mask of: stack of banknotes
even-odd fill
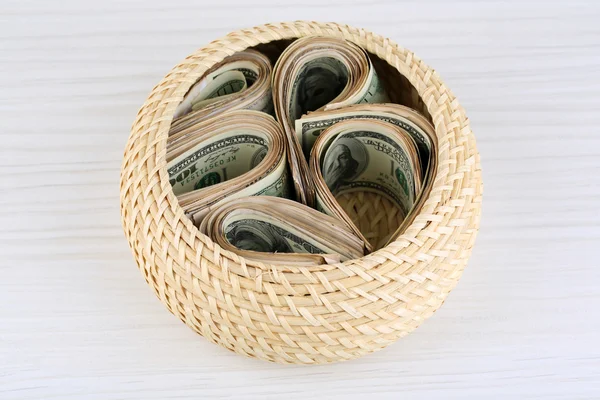
[[[266,55],[251,49],[234,54],[211,68],[194,84],[176,109],[167,144],[167,169],[173,191],[186,214],[202,232],[223,248],[234,252],[252,261],[293,265],[330,264],[361,257],[375,250],[378,245],[370,242],[338,201],[339,196],[362,192],[376,193],[394,204],[404,221],[387,235],[386,242],[393,241],[411,223],[429,191],[437,165],[435,154],[436,139],[432,124],[418,112],[403,105],[393,104],[366,51],[349,41],[320,37],[297,39],[286,47],[273,65]]]

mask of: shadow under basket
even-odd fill
[[[124,231],[141,272],[158,297],[172,313],[205,338],[240,354],[278,363],[319,364],[353,359],[383,348],[414,330],[437,310],[458,281],[471,253],[479,226],[482,192],[480,162],[474,137],[463,109],[435,72],[409,51],[378,35],[345,25],[299,21],[291,23],[271,24],[234,32],[198,50],[173,69],[153,90],[136,117],[126,149],[121,174],[121,212]],[[175,110],[191,86],[212,66],[232,54],[253,46],[276,55],[282,45],[296,38],[315,35],[341,38],[354,42],[368,51],[379,74],[391,90],[392,101],[417,109],[431,120],[436,132],[438,165],[431,191],[413,222],[397,240],[365,257],[340,264],[303,267],[257,264],[222,249],[201,233],[184,214],[170,185],[166,169],[166,141]],[[398,217],[386,211],[384,203],[367,196],[343,201],[352,202],[359,225],[375,242],[399,222]]]

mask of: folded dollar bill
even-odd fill
[[[339,108],[333,107],[320,111],[312,112],[303,116],[295,122],[296,137],[302,145],[305,154],[310,154],[314,144],[318,137],[324,130],[341,122],[356,119],[377,121],[391,124],[403,130],[413,139],[418,151],[422,183],[422,187],[416,195],[416,199],[408,213],[403,209],[404,220],[398,228],[390,232],[388,243],[398,237],[414,220],[416,214],[429,194],[433,183],[434,175],[437,170],[437,157],[434,151],[437,145],[437,139],[434,128],[428,120],[418,112],[407,107],[395,104],[358,104]]]
[[[174,118],[169,134],[169,144],[175,143],[186,129],[204,120],[227,111],[245,109],[261,111],[271,114],[273,113],[273,106],[271,88],[271,75],[272,69],[270,61],[266,56],[254,50],[245,50],[228,57],[210,69],[198,82],[193,85],[175,111]]]
[[[276,197],[256,196],[231,200],[212,207],[199,225],[200,230],[223,248],[232,251],[250,260],[291,265],[295,265],[335,263],[364,256],[364,243],[354,235],[347,225],[338,219],[323,214],[311,208],[291,200]]]
[[[320,37],[308,37],[297,40],[284,50],[274,67],[273,76],[273,98],[276,116],[283,127],[287,139],[290,167],[297,201],[311,206],[315,205],[315,193],[313,185],[308,175],[308,166],[303,154],[301,145],[295,134],[295,121],[308,112],[318,110],[328,105],[340,107],[360,103],[380,103],[389,100],[366,52],[358,46],[345,40]]]
[[[167,170],[173,190],[185,212],[198,224],[208,207],[226,198],[230,199],[252,195],[289,196],[289,189],[284,137],[281,128],[272,117],[264,113],[250,110],[236,110],[224,114],[220,117],[209,119],[195,125],[169,152],[172,156],[167,165]]]
[[[421,189],[422,176],[417,147],[413,138],[403,129],[387,122],[368,119],[350,119],[333,125],[320,134],[315,143],[310,159],[310,174],[316,189],[316,197],[317,209],[329,215],[334,216],[346,223],[359,238],[368,243],[361,232],[336,200],[336,196],[346,193],[361,192],[374,192],[390,200],[397,205],[404,216],[410,212]]]

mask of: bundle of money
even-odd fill
[[[272,71],[269,58],[253,49],[232,55],[209,70],[190,90],[177,109],[168,140],[167,169],[173,190],[186,214],[204,233],[220,246],[253,261],[297,266],[340,262],[362,256],[376,249],[360,229],[353,213],[339,199],[368,192],[384,198],[397,209],[396,214],[403,217],[401,224],[390,231],[383,243],[394,240],[409,226],[430,191],[437,165],[435,151],[437,144],[434,128],[424,116],[405,106],[391,103],[366,51],[349,41],[319,37],[309,37],[294,41],[281,52]]]
[[[191,219],[197,224],[201,221],[208,207],[222,200],[254,195],[289,197],[288,175],[285,152],[285,139],[281,128],[272,117],[264,113],[250,110],[236,110],[224,114],[219,118],[211,118],[188,128],[187,133],[169,152],[171,158],[167,165],[167,170],[171,184],[180,204]]]
[[[282,125],[288,140],[288,149],[290,167],[297,201],[310,206],[315,206],[315,190],[308,174],[308,166],[300,144],[296,137],[294,125],[296,119],[309,112],[322,109],[326,106],[339,107],[361,103],[379,103],[387,101],[388,97],[366,52],[358,46],[350,42],[339,39],[319,37],[307,37],[296,41],[284,50],[275,66],[272,80],[274,108],[278,120]]]
[[[402,224],[388,234],[388,240],[384,242],[386,244],[393,240],[411,224],[430,192],[437,166],[437,158],[434,151],[437,146],[437,139],[434,128],[428,120],[417,112],[407,107],[394,104],[361,104],[323,111],[310,112],[295,122],[297,140],[302,143],[304,154],[310,154],[317,139],[323,131],[339,123],[356,119],[377,122],[394,126],[411,137],[418,150],[418,162],[420,167],[422,187],[416,193],[416,197],[411,204],[402,205],[394,199],[404,216]],[[370,162],[382,162],[383,155],[377,154]],[[334,198],[343,194],[337,193]]]
[[[373,191],[393,201],[406,217],[412,208],[421,189],[422,177],[417,147],[411,136],[401,128],[383,121],[362,119],[353,119],[331,125],[317,139],[310,157],[310,173],[316,188],[316,205],[318,210],[343,220],[368,246],[368,250],[374,250],[336,200],[337,195],[359,191]]]
[[[335,263],[364,256],[364,244],[343,222],[294,201],[275,197],[259,197],[255,196],[232,200],[212,207],[200,224],[199,229],[210,237],[223,248],[233,251],[250,260],[291,265],[301,265]]]
[[[176,142],[184,130],[201,122],[213,116],[232,110],[246,109],[260,111],[270,114],[274,113],[271,89],[271,76],[272,68],[270,60],[265,55],[253,50],[246,50],[228,57],[208,70],[203,77],[193,85],[175,111],[174,118],[169,134],[169,143]]]

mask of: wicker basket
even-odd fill
[[[435,72],[411,53],[387,39],[364,30],[332,23],[295,22],[265,25],[232,33],[195,52],[178,65],[155,87],[139,112],[126,148],[121,176],[121,208],[123,227],[140,270],[159,298],[169,310],[197,332],[211,341],[243,355],[280,363],[318,364],[353,359],[385,347],[413,330],[436,311],[456,284],[469,258],[479,225],[482,194],[480,162],[474,137],[463,109]],[[365,257],[342,264],[299,268],[254,264],[220,248],[198,231],[184,213],[172,191],[166,171],[166,139],[175,109],[192,84],[210,67],[227,56],[247,48],[311,35],[345,38],[363,47],[389,69],[404,76],[402,84],[414,92],[404,92],[412,106],[420,105],[433,122],[438,139],[438,168],[432,190],[422,209],[412,224],[397,241]],[[385,206],[366,197],[355,200],[354,208],[369,223],[387,223]]]

